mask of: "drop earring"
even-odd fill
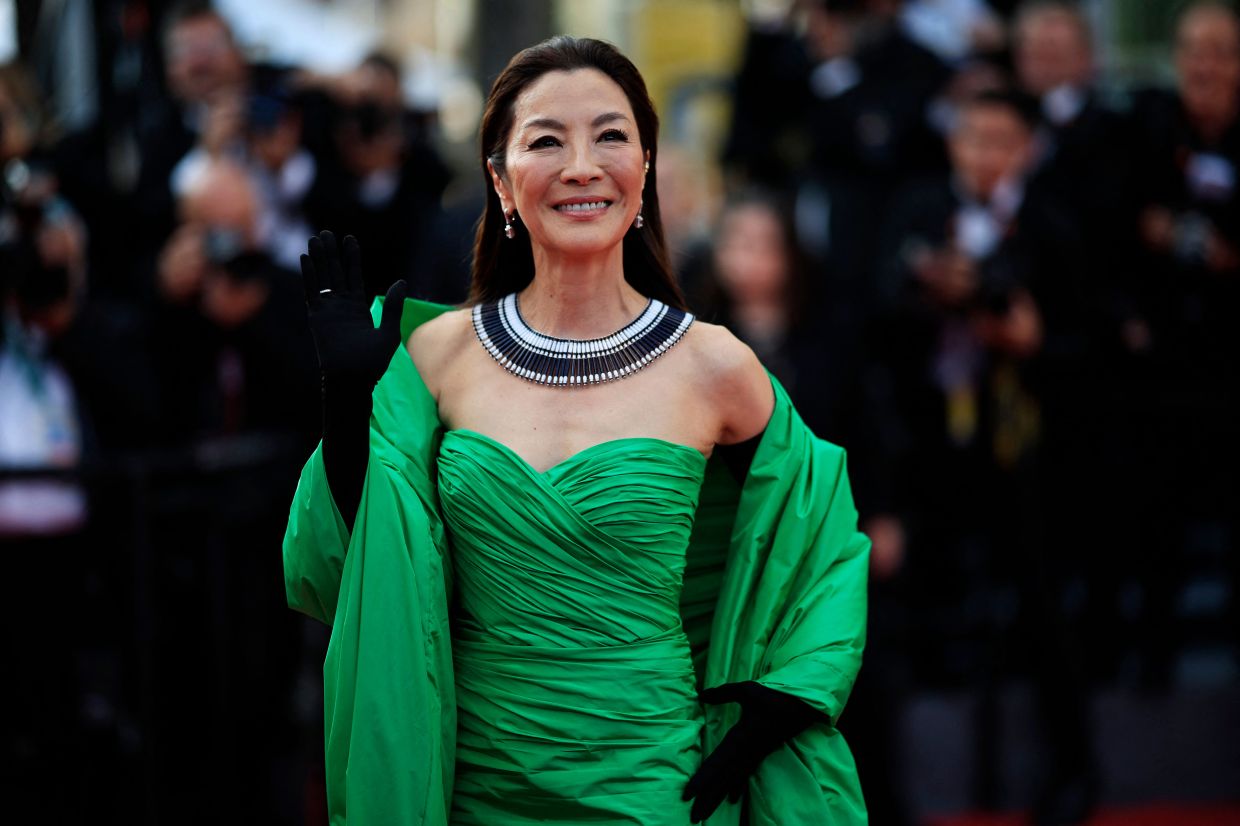
[[[644,219],[642,214],[642,210],[644,206],[644,202],[639,202],[639,211],[634,222],[634,227],[640,230],[644,225]],[[649,161],[644,161],[643,168],[644,173],[649,173],[650,165]],[[644,186],[644,177],[643,179],[643,188]]]
[[[504,235],[510,240],[514,238],[515,234],[514,228],[511,222],[512,220],[512,214],[508,212],[505,216],[506,223],[504,227]]]

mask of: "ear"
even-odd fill
[[[649,174],[651,154],[648,149],[644,151],[644,167],[642,181],[642,188],[644,189],[646,178]]]
[[[490,160],[487,160],[487,168],[491,177],[493,188],[500,200],[501,208],[506,217],[513,209],[513,203],[511,195],[505,182],[499,174]]]

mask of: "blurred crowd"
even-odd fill
[[[466,294],[468,231],[441,202],[451,174],[434,145],[434,114],[406,106],[400,64],[377,52],[335,76],[250,61],[212,4],[120,1],[93,4],[39,3],[25,60],[0,67],[0,308],[0,537],[14,562],[15,612],[38,621],[5,633],[26,680],[4,682],[8,707],[30,709],[3,738],[3,771],[27,790],[16,812],[66,818],[99,807],[167,814],[208,796],[204,819],[235,807],[298,823],[321,689],[297,682],[316,679],[325,639],[283,607],[279,547],[296,472],[316,442],[320,424],[319,377],[306,319],[298,260],[313,227],[359,237],[376,290],[404,276],[420,297],[459,302]],[[92,94],[85,99],[71,57],[93,43]]]
[[[915,686],[970,686],[979,690],[977,803],[998,803],[996,691],[1013,676],[1032,681],[1041,738],[1034,816],[1037,823],[1081,822],[1098,798],[1101,770],[1089,715],[1091,687],[1126,680],[1156,693],[1174,684],[1179,653],[1204,637],[1235,651],[1237,566],[1237,376],[1240,251],[1240,20],[1222,3],[1187,4],[1174,24],[1174,89],[1100,89],[1093,29],[1076,3],[1034,0],[1006,9],[980,2],[827,1],[803,4],[799,24],[751,30],[735,87],[734,119],[723,161],[734,186],[711,243],[685,271],[699,306],[735,329],[789,387],[801,413],[821,435],[847,446],[863,524],[873,541],[871,634],[862,674],[842,727],[856,751],[874,823],[909,823],[900,783],[898,708]],[[1180,616],[1188,578],[1202,576],[1231,590],[1202,632]]]
[[[1224,3],[1191,3],[1174,22],[1174,88],[1100,87],[1091,22],[1077,4],[1056,0],[799,0],[785,17],[751,24],[732,88],[732,119],[722,157],[706,169],[694,147],[663,146],[659,184],[677,269],[694,312],[730,328],[756,351],[818,434],[845,446],[863,526],[873,541],[871,642],[845,721],[876,824],[912,823],[900,762],[899,709],[921,687],[980,690],[979,752],[997,749],[996,692],[1010,678],[1032,681],[1043,739],[1036,814],[1041,823],[1081,822],[1102,791],[1088,710],[1091,688],[1127,680],[1154,692],[1175,686],[1177,657],[1194,640],[1235,646],[1237,570],[1237,304],[1240,269],[1240,17]],[[444,200],[454,177],[437,144],[435,114],[406,104],[400,64],[379,52],[335,76],[247,60],[225,20],[207,3],[112,0],[61,28],[36,21],[23,60],[0,67],[0,539],[11,549],[15,616],[6,636],[30,680],[6,682],[6,707],[31,709],[4,740],[3,769],[31,790],[31,811],[46,812],[48,789],[73,814],[87,791],[96,805],[165,812],[195,799],[269,813],[264,822],[314,822],[322,635],[283,608],[278,548],[293,483],[319,431],[318,379],[296,264],[308,236],[321,228],[358,236],[372,294],[403,276],[417,297],[452,303],[465,299],[475,203]],[[1234,595],[1200,627],[1182,619],[1183,586],[1203,571]],[[73,32],[95,44],[92,93],[82,101]],[[994,775],[983,770],[973,786],[979,806],[1002,804]]]

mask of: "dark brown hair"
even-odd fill
[[[476,231],[469,302],[491,301],[526,287],[534,277],[533,253],[528,233],[519,231],[511,241],[503,236],[504,216],[497,198],[492,197],[492,179],[486,164],[489,160],[501,177],[505,177],[505,151],[513,125],[513,107],[518,96],[535,81],[548,72],[593,68],[605,74],[622,88],[633,111],[642,148],[649,152],[650,167],[643,196],[643,229],[630,228],[623,239],[623,258],[626,281],[642,294],[683,309],[686,303],[671,271],[657,198],[657,152],[658,118],[642,78],[633,63],[609,43],[593,39],[557,36],[517,53],[493,84],[482,120],[480,135],[481,165],[488,197]]]

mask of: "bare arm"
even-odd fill
[[[702,368],[700,372],[704,382],[704,391],[711,402],[718,424],[716,443],[721,446],[734,445],[762,435],[774,408],[774,393],[768,374],[751,349],[723,327],[701,323],[701,333],[697,340],[697,350]]]
[[[769,376],[750,348],[724,328],[703,323],[697,341],[698,357],[703,367],[699,372],[704,381],[703,391],[710,400],[717,424],[716,449],[737,482],[743,484],[774,407],[774,395]]]

